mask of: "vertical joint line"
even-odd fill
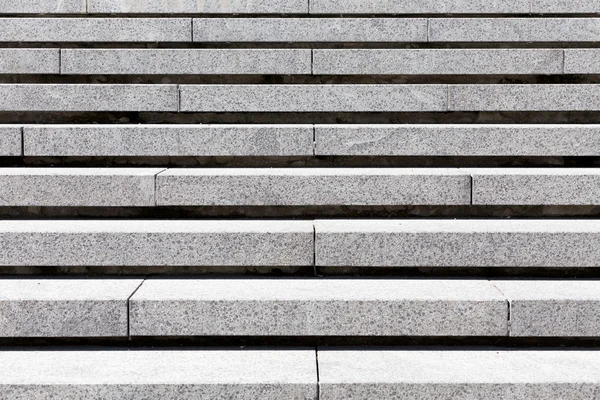
[[[177,112],[180,113],[181,111],[181,88],[179,84],[177,84]]]
[[[313,134],[313,139],[312,144],[313,156],[316,156],[316,125],[313,124],[313,130],[312,128]]]
[[[61,75],[63,74],[62,65],[62,61],[63,49],[59,49],[59,55],[58,59],[59,63],[59,75]]]
[[[430,39],[430,23],[431,19],[429,17],[427,20],[426,31],[427,29],[426,36],[426,42],[429,43]]]
[[[313,221],[313,247],[312,245],[313,253],[313,271],[316,278],[318,276],[317,272],[316,259],[316,227]]]
[[[25,155],[25,143],[24,138],[25,130],[24,126],[21,126],[20,128],[20,132],[21,138],[20,136],[21,142],[21,157],[24,157]]]
[[[311,75],[314,76],[314,49],[311,49]]]
[[[470,205],[472,206],[474,203],[474,182],[474,178],[472,174],[470,176]]]
[[[307,13],[309,14],[311,13],[310,4],[310,0],[307,0],[307,6],[308,10],[307,8]]]
[[[450,108],[451,97],[450,93],[451,89],[451,87],[448,83],[447,87],[446,100],[446,107],[448,112],[451,111]]]
[[[164,172],[168,170],[168,168],[166,168],[158,172],[154,175],[154,193],[153,191],[154,205],[155,207],[158,206],[157,200],[158,200],[157,186],[157,182],[158,176],[159,175]]]
[[[563,49],[562,52],[562,74],[565,75],[566,71],[566,49]]]
[[[534,0],[530,0],[530,13],[533,13],[534,4]]]
[[[191,18],[191,41],[193,44],[194,40],[194,18]]]
[[[127,299],[127,336],[128,340],[131,340],[130,327],[130,303],[131,299],[140,288],[146,280],[148,278],[144,278]]]
[[[318,346],[316,346],[315,349],[315,354],[316,370],[317,390],[317,400],[321,399],[320,398],[320,389],[321,391],[320,382],[319,366],[318,353]]]

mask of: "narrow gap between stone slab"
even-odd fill
[[[316,346],[315,349],[315,356],[316,368],[317,388],[317,400],[319,400],[321,395],[320,392],[321,388],[320,383],[319,364],[318,357],[318,346]]]
[[[148,278],[143,278],[139,285],[138,285],[128,298],[127,301],[127,336],[128,340],[131,340],[130,327],[130,301],[133,296],[141,287],[147,279]]]

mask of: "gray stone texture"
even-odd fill
[[[192,38],[191,34],[192,24],[190,18],[0,18],[0,42],[190,42]]]
[[[128,299],[141,283],[141,279],[24,279],[1,279],[0,284],[0,337],[122,337],[128,335]],[[0,392],[4,392],[0,385]]]
[[[314,279],[178,280],[147,280],[131,299],[130,308],[131,336],[138,336],[506,336],[508,332],[508,304],[501,294],[487,281],[475,280],[354,280],[342,279],[322,280]]]
[[[185,75],[210,75],[245,74],[272,75],[311,74],[311,49],[306,49],[62,49],[62,74],[75,75],[146,74]]]
[[[447,85],[347,85],[343,84],[329,85],[224,85],[215,84],[211,85],[180,85],[181,112],[397,112],[420,111],[447,111]]]
[[[0,111],[156,111],[178,111],[178,92],[177,85],[116,84],[0,84]]]
[[[363,349],[352,350],[318,350],[320,400],[411,399],[446,399],[461,400],[484,399],[516,399],[575,400],[597,398],[600,394],[600,352],[592,350],[399,350]]]
[[[451,75],[514,74],[563,74],[563,49],[421,49],[417,50],[379,49],[314,49],[313,67],[315,75]]]
[[[0,173],[0,206],[36,206],[69,207],[73,206],[86,207],[149,207],[155,205],[155,176],[165,168],[42,168],[1,168]]]
[[[194,30],[193,37],[195,42],[427,42],[427,19],[399,18],[195,18],[193,24]]]
[[[80,399],[106,400],[121,399],[170,400],[234,400],[253,399],[276,400],[284,399],[317,400],[317,379],[315,350],[273,350],[269,349],[253,350],[109,350],[97,349],[93,351],[55,350],[6,351],[0,352],[0,390],[6,399],[44,400],[57,399],[71,400]]]
[[[88,0],[88,12],[93,13],[164,13],[168,14],[181,13],[211,13],[220,14],[224,13],[247,14],[275,14],[298,13],[307,13],[308,9],[308,0],[233,0],[229,1],[217,0],[171,0],[167,1],[161,0]]]
[[[60,74],[60,49],[20,49],[12,48],[10,49],[0,49],[0,74]]]
[[[518,337],[600,337],[600,280],[594,280],[495,280],[491,282],[506,296],[510,303],[510,335]]]
[[[543,84],[521,85],[501,84],[487,85],[474,84],[470,85],[450,85],[449,106],[450,111],[596,111],[600,110],[600,85],[594,84]]]
[[[328,267],[487,267],[600,267],[600,221],[592,220],[338,220],[334,221],[316,221],[316,266]]]
[[[29,156],[309,156],[313,155],[313,125],[145,125],[33,125],[24,127],[24,153]],[[20,149],[20,131],[18,145]]]
[[[537,13],[546,13],[550,14],[555,13],[572,13],[576,14],[585,13],[600,13],[600,0],[532,0],[532,12]]]
[[[466,169],[462,171],[472,174],[473,180],[472,201],[474,205],[600,205],[600,170],[589,168],[565,169],[531,168],[489,169],[483,168],[481,169]]]
[[[82,14],[86,12],[86,0],[2,0],[2,4],[0,8],[0,15],[3,14]]]
[[[291,168],[271,169],[255,168],[233,169],[206,169],[170,169],[158,175],[156,181],[158,205],[195,205],[212,206],[239,205],[243,206],[346,205],[469,205],[471,196],[471,177],[467,174],[462,174],[456,169],[433,169],[331,168],[325,169],[317,168],[303,169]]]
[[[600,19],[596,18],[436,18],[430,20],[429,31],[429,42],[596,42],[600,34]]]
[[[600,126],[569,124],[562,125],[466,124],[440,124],[350,125],[315,125],[315,155],[356,156],[596,156],[600,155]]]
[[[310,12],[316,14],[495,14],[530,13],[530,0],[447,0],[441,1],[435,0],[402,1],[380,0],[310,0]]]
[[[0,156],[20,156],[22,153],[22,138],[21,127],[12,125],[0,125]]]
[[[202,266],[210,267],[217,266],[309,266],[313,264],[313,223],[308,221],[238,221],[138,220],[40,220],[24,221],[0,221],[0,265],[5,266]]]
[[[600,73],[600,49],[564,49],[564,74],[596,74]]]

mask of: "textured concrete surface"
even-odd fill
[[[491,282],[510,300],[511,336],[524,337],[600,337],[600,280],[576,280],[495,280]]]
[[[0,206],[69,206],[92,207],[139,207],[155,205],[155,176],[165,168],[131,168],[127,169],[109,168],[1,168],[0,173]]]
[[[81,14],[86,12],[86,0],[2,0],[2,5],[0,8],[0,15],[3,14]]]
[[[97,349],[93,351],[46,351],[42,350],[26,351],[4,351],[0,353],[0,389],[6,398],[38,400],[61,399],[134,399],[161,400],[256,399],[275,400],[284,399],[317,400],[317,379],[315,350],[237,350],[107,350]]]
[[[563,74],[563,49],[437,49],[415,50],[381,49],[314,49],[314,74],[321,75],[438,75],[525,74]]]
[[[168,13],[208,13],[263,14],[307,13],[308,9],[308,0],[237,0],[233,1],[211,0],[178,0],[165,2],[164,0],[88,0],[88,11],[91,13]]]
[[[143,125],[33,125],[24,127],[24,146],[25,154],[31,156],[295,156],[306,156],[313,155],[313,125],[159,125],[145,124]],[[10,131],[16,135],[17,128]]]
[[[189,75],[238,74],[262,74],[266,75],[311,74],[311,49],[305,49],[62,49],[61,69],[63,74],[86,75],[141,74]]]
[[[251,205],[259,206],[306,205],[383,205],[470,204],[471,180],[469,174],[462,174],[456,169],[389,169],[373,168],[329,169],[300,169],[294,168],[272,169],[206,169],[170,169],[158,175],[156,181],[158,205]]]
[[[22,153],[22,140],[21,127],[13,125],[0,125],[0,156],[20,156]]]
[[[596,18],[437,18],[430,20],[429,35],[429,42],[596,42],[600,33],[600,20]]]
[[[600,1],[596,0],[568,0],[570,1],[562,0],[532,0],[532,11],[535,13],[572,13],[576,14],[581,13],[600,13]]]
[[[483,169],[465,169],[461,171],[472,174],[473,180],[473,204],[478,205],[600,205],[600,170],[591,168],[563,169],[535,168]]]
[[[0,49],[0,74],[60,74],[60,49],[14,49]]]
[[[600,85],[592,84],[555,84],[509,85],[505,84],[485,85],[471,84],[473,85],[450,85],[449,94],[449,110],[454,111],[596,111],[600,110]]]
[[[176,112],[178,108],[178,96],[177,85],[110,84],[0,84],[0,111],[171,111]]]
[[[433,0],[405,1],[373,0],[368,1],[360,0],[310,0],[311,13],[320,14],[489,14],[530,13],[530,0],[447,0],[443,1]]]
[[[194,18],[193,27],[194,31],[193,36],[195,42],[427,42],[427,18],[417,18]]]
[[[600,221],[592,220],[352,220],[323,221],[315,222],[316,234],[316,266],[381,267],[577,267],[600,267],[600,248],[597,244],[600,239]]]
[[[564,72],[566,74],[596,74],[600,73],[600,67],[598,64],[600,61],[600,49],[565,49]]]
[[[334,125],[315,125],[315,155],[396,156],[600,156],[600,126],[571,124],[560,125],[470,124],[441,124],[353,125],[336,124]]]
[[[313,264],[313,224],[309,221],[217,221],[158,220],[154,221],[138,220],[41,220],[23,221],[0,221],[0,265],[9,266],[226,266],[309,266]]]
[[[131,299],[130,309],[131,336],[402,336],[507,336],[508,306],[506,300],[488,281],[470,280],[347,280],[292,279],[214,280],[210,279],[180,280],[147,280]]]
[[[596,398],[600,393],[600,352],[592,350],[408,350],[357,349],[353,350],[318,350],[320,400],[356,400],[401,398],[406,399],[453,399],[460,400],[483,399],[522,399],[577,400],[585,398]]]
[[[181,112],[340,112],[447,111],[447,85],[441,85],[309,85],[180,85]]]
[[[192,38],[191,33],[192,25],[191,18],[73,18],[0,18],[0,42],[190,42]]]
[[[1,279],[0,284],[0,337],[115,337],[128,335],[128,299],[142,282],[141,279],[27,279]],[[0,392],[5,392],[0,385]]]

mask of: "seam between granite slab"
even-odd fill
[[[562,75],[565,75],[566,67],[566,49],[562,49]]]
[[[24,126],[21,126],[20,129],[20,135],[21,153],[20,151],[21,157],[24,157],[25,153],[25,148],[24,150],[25,145],[24,140]]]
[[[316,236],[317,232],[316,227],[316,220],[312,221],[313,228],[312,249],[312,260],[314,275],[316,277],[318,277],[318,273],[316,259]]]
[[[161,173],[165,172],[170,168],[164,168],[164,169],[158,172],[154,175],[154,190],[153,195],[154,205],[155,207],[158,206],[157,201],[158,192],[157,191],[157,178]]]
[[[317,396],[317,400],[320,400],[320,396],[321,396],[320,392],[321,390],[319,368],[318,354],[319,350],[317,345],[315,348],[315,353],[316,373],[316,378],[317,390],[316,392]]]
[[[492,287],[493,287],[505,298],[507,305],[507,312],[508,310],[507,319],[507,337],[511,337],[511,302],[508,296],[490,279],[488,279],[488,281]]]
[[[147,279],[148,278],[143,278],[141,282],[140,283],[131,294],[127,299],[127,337],[131,339],[130,330],[130,324],[131,326],[130,320],[131,316],[130,309],[130,305],[131,299],[135,294],[141,287]]]

